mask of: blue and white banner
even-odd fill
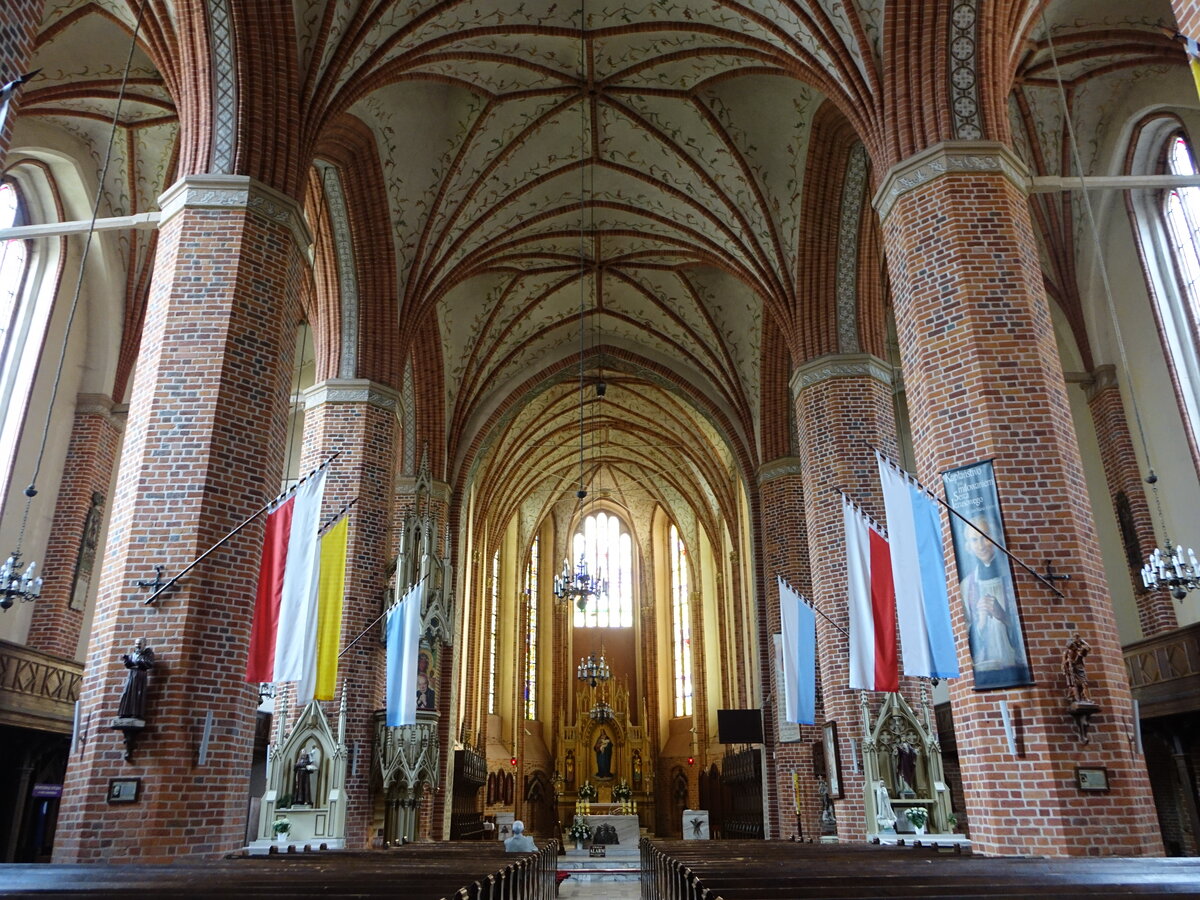
[[[815,612],[796,591],[778,577],[781,619],[784,679],[783,688],[785,699],[785,719],[789,722],[808,725],[815,724],[816,692],[816,631]]]
[[[415,724],[417,705],[417,680],[423,594],[423,587],[420,583],[410,589],[401,601],[389,612],[386,626],[387,646],[387,687],[386,700],[387,714],[386,725],[390,727]]]

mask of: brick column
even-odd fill
[[[358,499],[350,513],[342,639],[343,648],[379,617],[387,581],[392,513],[392,484],[399,438],[398,395],[395,390],[366,380],[329,380],[313,386],[305,395],[303,466],[306,471],[339,449],[344,453],[330,467],[325,490],[324,516],[326,520],[351,500]],[[369,848],[374,810],[371,782],[374,712],[385,704],[385,655],[379,641],[380,625],[360,640],[340,659],[337,694],[324,710],[331,723],[335,721],[343,691],[347,702],[347,743],[352,759],[357,759],[357,775],[347,766],[347,848]]]
[[[1114,365],[1096,367],[1086,388],[1088,401],[1094,423],[1109,493],[1117,519],[1130,578],[1134,588],[1143,636],[1148,637],[1177,628],[1178,622],[1173,600],[1168,591],[1146,591],[1139,571],[1154,547],[1154,529],[1133,442],[1118,383]]]
[[[844,798],[835,802],[839,839],[863,840],[866,836],[864,776],[852,770],[849,740],[863,738],[858,693],[849,689],[848,638],[839,628],[848,630],[846,559],[842,505],[836,489],[844,489],[871,514],[882,519],[882,496],[873,446],[895,457],[896,436],[890,365],[868,353],[822,356],[803,365],[792,375],[791,388],[795,399],[799,454],[802,466],[803,497],[812,588],[811,599],[822,614],[817,616],[819,666],[825,720],[838,723]]]
[[[759,650],[770,665],[768,684],[772,700],[764,711],[769,766],[773,766],[773,777],[768,799],[774,799],[768,809],[772,835],[783,838],[802,835],[805,839],[819,837],[820,798],[812,763],[811,743],[820,739],[820,728],[813,726],[782,725],[786,742],[780,740],[780,711],[783,686],[778,679],[773,636],[781,632],[779,597],[774,576],[781,576],[806,596],[811,597],[811,583],[804,511],[804,491],[801,459],[784,457],[762,465],[758,473],[762,524],[765,583],[762,588],[765,607],[767,645]],[[793,786],[793,772],[800,777],[798,809]]]
[[[114,403],[103,395],[80,394],[78,399],[46,552],[57,563],[46,570],[41,598],[34,606],[27,643],[30,647],[68,659],[80,658],[79,643],[90,587],[97,583],[104,553],[98,544],[102,521],[108,517],[109,491],[124,422],[124,413],[114,414]],[[81,554],[86,529],[92,533],[87,536],[93,548]],[[95,504],[97,512],[89,523],[89,514]]]
[[[283,464],[289,389],[307,237],[297,205],[290,199],[241,176],[188,176],[160,197],[163,219],[80,700],[86,738],[69,762],[54,856],[58,862],[162,862],[199,857],[216,858],[244,845],[258,691],[244,680],[262,534],[261,519],[240,532],[149,607],[135,581],[152,577],[154,563],[175,575],[277,493]],[[122,734],[110,729],[127,676],[121,657],[141,637],[158,657],[150,677],[143,730],[130,763],[122,760]],[[138,802],[107,803],[109,778],[140,778]],[[197,760],[203,723],[210,710],[214,720],[204,766]]]
[[[6,0],[0,22],[0,84],[7,83],[28,71],[43,14],[44,0]],[[4,169],[13,124],[20,101],[20,92],[29,88],[28,83],[19,88],[16,98],[10,103],[3,126],[0,130],[0,170]]]
[[[1130,739],[1131,699],[1110,600],[1104,583],[1091,512],[1027,204],[1024,167],[1011,151],[999,144],[963,142],[936,146],[891,169],[874,199],[883,222],[918,472],[926,485],[939,486],[941,471],[992,458],[1010,551],[1040,568],[1046,558],[1071,577],[1062,601],[1021,571],[1015,575],[1034,686],[974,693],[962,604],[951,604],[963,673],[950,687],[972,837],[978,850],[990,854],[1162,854],[1143,759],[1134,756]],[[1088,745],[1080,742],[1067,708],[1061,669],[1063,649],[1077,629],[1090,644],[1091,695],[1103,709]],[[1108,766],[1109,793],[1081,792],[1074,783],[1076,766]],[[1006,700],[1017,722],[1018,756],[1009,752],[1001,721],[1000,700]]]

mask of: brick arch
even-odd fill
[[[769,461],[793,454],[794,430],[791,425],[792,417],[792,403],[789,384],[791,369],[791,358],[784,338],[770,316],[764,318],[764,323],[760,356],[760,444],[762,461]]]
[[[797,308],[793,313],[796,324],[795,343],[791,348],[793,360],[798,364],[817,357],[839,352],[838,334],[837,281],[840,218],[847,165],[859,138],[853,127],[833,103],[825,102],[818,110],[813,120],[805,172],[805,188],[801,203],[801,225],[797,258]],[[864,201],[863,213],[873,218],[873,213]]]
[[[445,392],[441,337],[437,315],[427,314],[415,328],[415,338],[411,345],[414,407],[413,413],[416,447],[428,446],[430,470],[433,478],[442,481],[447,480],[447,438],[445,424]]]
[[[316,157],[334,166],[340,178],[352,240],[358,296],[357,365],[354,377],[368,379],[397,389],[403,380],[402,357],[397,336],[395,307],[398,290],[386,186],[375,137],[369,127],[356,117],[344,115],[324,130],[315,150]],[[318,204],[310,196],[306,204],[313,227],[315,246],[314,274],[319,300],[318,312],[322,327],[329,329],[323,340],[328,349],[327,355],[318,354],[318,379],[337,377],[340,367],[341,293],[328,208],[324,200],[323,177],[310,168],[310,192],[317,178]]]

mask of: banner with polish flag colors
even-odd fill
[[[882,531],[843,493],[843,509],[848,575],[850,687],[856,689],[891,692],[899,691],[899,669],[896,633],[896,607],[889,545]]]
[[[248,682],[299,682],[298,704],[312,699],[316,670],[317,598],[319,568],[319,533],[326,469],[321,468],[303,480],[289,497],[267,516],[262,565],[260,570],[247,673]]]
[[[876,455],[884,496],[892,570],[904,663],[904,672],[907,676],[938,678],[958,677],[959,671],[950,617],[940,515],[929,492],[877,450]]]
[[[808,725],[815,724],[816,692],[816,631],[815,612],[796,591],[781,578],[777,578],[780,602],[785,708],[785,721]]]

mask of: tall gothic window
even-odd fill
[[[18,422],[23,419],[41,345],[45,311],[39,316],[35,315],[34,304],[23,299],[30,294],[27,288],[30,248],[26,239],[10,239],[0,243],[0,418],[9,423]],[[11,182],[2,182],[0,186],[0,228],[23,224],[26,218],[19,193]],[[4,428],[4,437],[0,439],[0,493],[4,489],[10,477],[19,427]]]
[[[525,593],[527,600],[528,624],[526,634],[526,651],[524,695],[525,707],[525,718],[530,719],[537,719],[537,671],[538,641],[539,539],[535,537],[531,547],[529,560],[525,577]]]
[[[670,558],[672,622],[673,630],[674,712],[675,717],[691,715],[693,710],[691,634],[687,553],[676,526],[671,524],[668,537],[668,553]]]
[[[1160,191],[1131,191],[1131,201],[1137,217],[1139,238],[1166,356],[1178,388],[1177,396],[1194,451],[1200,453],[1200,188],[1189,186]],[[1177,175],[1197,174],[1196,158],[1176,119],[1167,117],[1151,120],[1140,129],[1135,145],[1133,172],[1166,172]]]
[[[582,530],[574,535],[572,560],[578,560],[581,555],[585,558],[589,573],[595,575],[600,572],[609,582],[608,593],[590,599],[583,611],[575,608],[573,623],[575,627],[633,627],[633,591],[632,538],[620,519],[603,511],[586,517],[582,523]]]
[[[490,629],[488,673],[488,715],[496,715],[496,656],[499,594],[500,554],[497,550],[493,556],[491,569],[490,590],[490,604],[489,625]]]

